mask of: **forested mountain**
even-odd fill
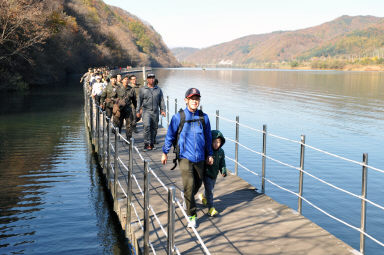
[[[171,52],[172,52],[178,61],[182,60],[186,59],[186,58],[194,53],[199,50],[198,48],[186,47],[178,47],[174,48],[171,48]]]
[[[261,63],[268,62],[308,61],[314,58],[334,57],[341,58],[346,58],[366,56],[383,58],[384,52],[384,18],[369,16],[343,16],[331,21],[314,27],[293,31],[278,31],[272,33],[246,36],[232,41],[216,45],[202,49],[179,60],[181,62],[193,63],[199,65],[205,65],[210,64],[215,65],[222,64],[244,66],[252,67]]]
[[[84,73],[89,66],[109,65],[114,66],[141,66],[168,67],[180,65],[163,41],[160,35],[148,24],[137,17],[119,8],[107,5],[101,0],[21,0],[17,1],[5,0],[0,2],[0,89],[11,89],[17,87],[24,87],[28,84],[44,84],[64,81],[67,75],[73,73]]]

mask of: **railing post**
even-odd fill
[[[93,144],[94,135],[93,134],[93,104],[92,97],[89,97],[89,108],[90,116],[89,114],[90,119],[89,128],[90,126],[91,140]]]
[[[261,190],[262,193],[265,193],[265,180],[266,162],[266,146],[267,130],[267,126],[265,125],[263,125],[263,139],[262,156],[262,167]]]
[[[238,156],[239,152],[238,154],[239,146],[239,116],[236,116],[236,135],[235,152],[235,174],[237,177],[238,173]]]
[[[144,67],[146,66],[142,67],[143,78],[144,84],[146,80],[146,67]]]
[[[365,253],[365,237],[364,233],[366,228],[366,201],[363,199],[366,199],[367,195],[367,172],[368,158],[368,154],[364,152],[363,157],[363,164],[364,164],[362,168],[362,192],[361,209],[361,224],[360,231],[361,229],[360,238],[360,253],[363,254]]]
[[[177,114],[177,98],[175,98],[175,114]]]
[[[303,185],[303,179],[304,161],[305,143],[305,135],[301,135],[301,141],[300,160],[300,164],[299,183],[299,188],[298,207],[298,211],[301,216],[302,213],[302,203]]]
[[[129,150],[129,170],[127,178],[127,206],[126,225],[126,235],[127,239],[129,237],[131,220],[131,211],[132,191],[132,185],[133,165],[133,148],[134,138],[132,138],[130,139]]]
[[[114,187],[113,191],[114,205],[115,210],[117,210],[117,197],[118,183],[117,185],[118,177],[118,150],[119,132],[118,128],[115,128],[115,146],[114,163]]]
[[[102,161],[103,169],[105,169],[105,153],[106,149],[105,142],[106,139],[105,138],[106,120],[106,114],[104,110],[102,113],[103,124],[102,127],[103,125],[102,132],[102,146],[103,144],[102,149]]]
[[[169,96],[167,96],[167,129],[169,126]]]
[[[96,148],[97,146],[96,152],[97,152],[96,156],[97,154],[97,158],[99,161],[100,149],[100,109],[98,105],[96,104],[95,103],[96,107],[96,131],[97,133],[95,137],[97,138],[97,140],[95,144],[97,145]]]
[[[149,205],[149,164],[147,160],[145,160],[144,163],[144,254],[147,255],[149,254]]]
[[[168,188],[168,225],[167,234],[168,238],[167,243],[167,254],[170,255],[174,254],[174,237],[175,217],[175,206],[174,202],[175,194],[175,187],[172,186]]]
[[[219,130],[219,110],[216,110],[216,130]]]
[[[110,142],[110,134],[111,118],[109,118],[109,120],[107,122],[107,159],[106,174],[107,186],[110,190],[109,179],[110,181],[110,157],[111,153]]]

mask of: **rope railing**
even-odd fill
[[[326,151],[307,144],[304,144],[299,141],[294,140],[280,136],[273,134],[268,132],[267,135],[278,139],[288,141],[294,143],[303,145],[308,148],[336,158],[356,164],[362,166],[364,166],[371,169],[379,172],[384,173],[384,170],[370,165],[365,164],[361,162],[343,157],[336,154],[332,153]],[[217,115],[214,116],[232,123],[237,123],[237,122],[221,116]],[[246,125],[239,123],[238,124],[240,125],[255,131],[261,132],[263,133],[264,131],[252,128]],[[241,147],[242,145],[241,144],[234,140],[232,140],[226,137],[226,139],[239,144]]]
[[[210,253],[208,249],[203,241],[200,236],[195,227],[192,227],[192,229],[199,241],[203,249],[206,254],[210,255]],[[175,200],[178,206],[185,218],[188,222],[189,223],[190,221],[188,216],[180,202],[177,198]]]
[[[237,135],[236,140],[226,137],[226,140],[232,142],[237,146],[241,147],[264,158],[284,166],[297,170],[301,173],[306,175],[334,189],[361,200],[362,202],[371,204],[373,206],[384,211],[384,206],[367,199],[365,194],[361,195],[358,195],[339,187],[320,178],[304,170],[303,167],[297,167],[286,163],[269,156],[264,153],[254,150],[240,143]],[[379,241],[370,235],[365,230],[365,226],[360,228],[354,226],[332,215],[314,204],[300,194],[292,191],[281,186],[270,180],[264,176],[261,177],[264,182],[264,180],[276,187],[292,194],[299,198],[299,203],[303,200],[316,209],[331,218],[355,230],[359,231],[360,234],[370,239],[379,245],[384,246],[383,242]],[[263,137],[263,147],[265,142],[264,140],[267,135],[279,139],[302,145],[302,151],[305,147],[339,159],[356,164],[360,166],[374,170],[378,172],[384,173],[384,170],[369,165],[365,162],[360,162],[343,157],[317,148],[306,144],[305,143],[302,136],[302,141],[297,141],[293,140],[269,133],[267,133],[265,128],[262,132],[265,137]],[[217,111],[216,115],[217,120],[222,119],[232,123],[236,123],[236,126],[242,126],[252,130],[260,132],[260,130],[239,123],[238,119],[235,121],[219,116]],[[238,160],[230,158],[226,154],[226,158],[232,161],[237,165],[257,176],[259,175],[238,162]],[[360,251],[364,252],[365,247],[364,242],[360,240]],[[365,211],[363,216],[365,221]]]

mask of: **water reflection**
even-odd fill
[[[112,212],[108,206],[108,202],[98,176],[95,163],[92,159],[86,136],[82,113],[82,88],[78,87],[45,89],[31,92],[28,96],[13,94],[0,96],[0,185],[3,189],[0,193],[0,240],[1,254],[115,254],[128,253],[124,239],[120,232],[116,221],[112,216]]]

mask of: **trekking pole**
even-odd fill
[[[262,180],[261,187],[261,192],[264,193],[265,193],[265,179],[266,161],[266,144],[267,130],[267,126],[265,125],[263,125],[263,139],[262,156],[262,175],[261,182]]]

